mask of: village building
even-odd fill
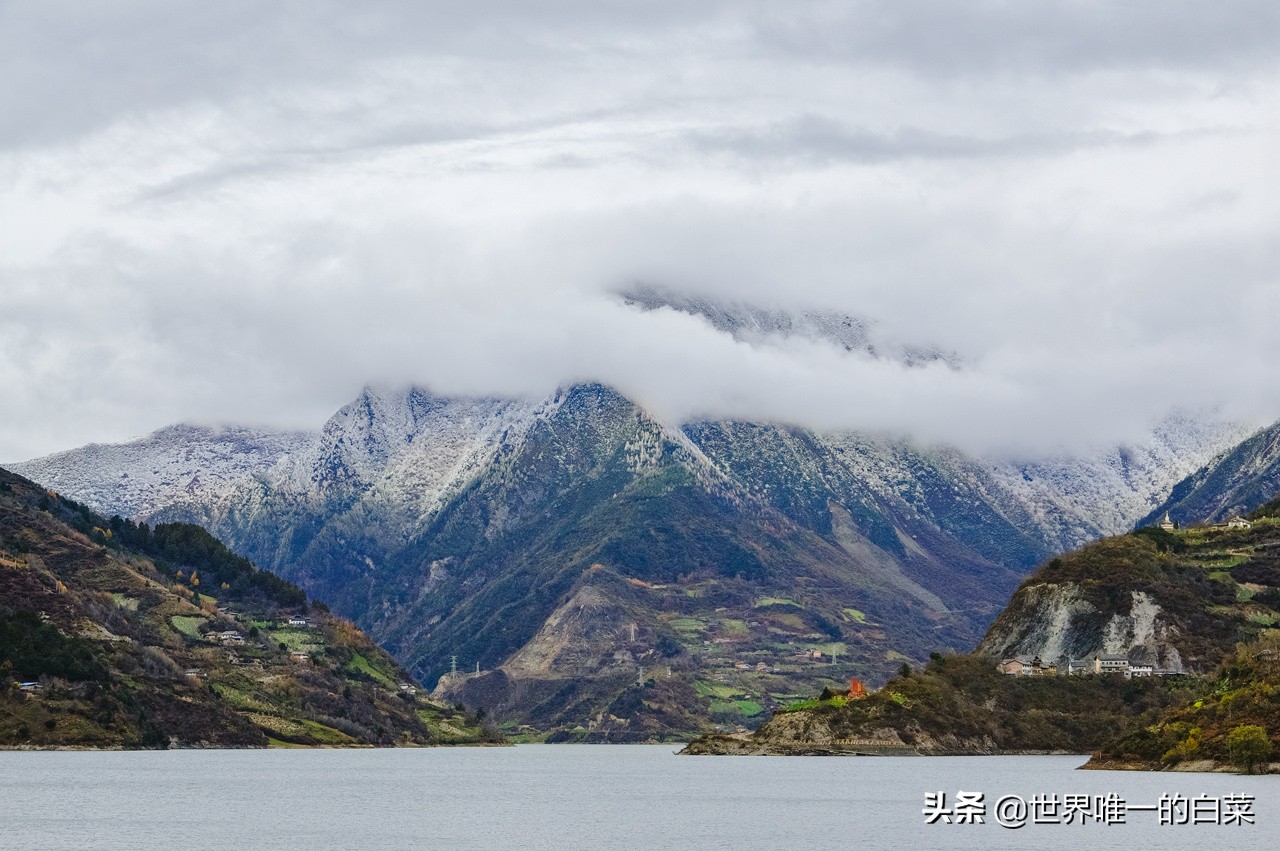
[[[1127,675],[1131,678],[1136,677],[1146,677],[1153,676],[1155,672],[1153,666],[1149,664],[1130,664]]]
[[[1228,529],[1249,529],[1253,526],[1250,521],[1238,516],[1233,516],[1225,524]]]
[[[1033,657],[1016,657],[1005,659],[997,666],[997,670],[1001,673],[1012,676],[1043,676],[1056,675],[1058,670],[1057,664],[1051,663],[1046,666],[1038,655]]]
[[[1028,666],[1020,659],[1015,658],[1001,660],[997,668],[1000,673],[1012,676],[1023,676]]]
[[[1066,666],[1066,670],[1069,675],[1088,673],[1092,671],[1092,662],[1088,659],[1082,658],[1080,659],[1068,659]]]
[[[1127,656],[1111,654],[1098,654],[1093,657],[1093,673],[1104,674],[1116,674],[1129,675],[1130,663]]]
[[[246,643],[244,637],[237,631],[229,630],[216,633],[212,633],[208,636],[217,643],[224,645],[242,645]]]
[[[293,627],[300,627],[304,628],[312,626],[310,620],[303,616],[291,616],[288,620],[288,626]]]

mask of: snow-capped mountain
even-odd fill
[[[1245,514],[1276,498],[1280,490],[1280,423],[1258,431],[1227,451],[1220,454],[1176,484],[1166,501],[1158,505],[1142,522],[1155,523],[1167,512],[1177,523],[1222,522],[1236,515]]]
[[[1065,551],[1100,537],[1125,533],[1163,502],[1178,482],[1254,432],[1251,427],[1206,413],[1180,411],[1163,419],[1143,442],[1111,448],[1094,455],[1061,455],[1018,463],[1003,461],[991,464],[991,470],[999,484],[1031,514],[1036,524]]]
[[[481,674],[441,682],[448,694],[545,726],[574,726],[623,699],[639,665],[672,670],[668,708],[649,720],[658,727],[693,723],[672,708],[694,701],[679,690],[707,679],[732,682],[747,696],[800,692],[832,672],[794,662],[804,653],[830,652],[842,659],[841,673],[875,680],[938,647],[971,648],[1021,577],[1039,561],[1088,537],[1123,530],[1165,496],[1162,489],[1185,469],[1194,469],[1235,439],[1240,430],[1183,416],[1166,422],[1145,444],[1092,458],[1063,458],[1016,465],[864,435],[737,421],[664,422],[609,388],[582,384],[539,401],[440,397],[424,389],[367,389],[313,434],[177,426],[120,447],[91,446],[13,466],[14,470],[98,509],[151,521],[190,520],[204,524],[234,549],[293,581],[359,623],[424,679],[441,677],[454,654],[481,667]],[[553,713],[539,700],[571,682],[576,710]],[[741,655],[779,669],[764,679],[741,673]]]
[[[109,515],[146,518],[163,508],[178,506],[200,507],[217,504],[253,476],[307,449],[315,441],[315,433],[234,426],[212,427],[178,423],[124,444],[94,444],[24,462],[8,463],[3,467],[88,504]]]
[[[1245,430],[1207,415],[1174,414],[1138,444],[1097,453],[1009,462],[867,434],[728,420],[666,421],[607,386],[580,383],[538,400],[442,397],[422,388],[367,388],[314,433],[178,425],[121,446],[92,446],[9,466],[24,476],[100,510],[151,522],[180,520],[201,523],[231,547],[350,617],[426,681],[439,680],[446,695],[548,728],[589,727],[595,736],[628,738],[721,723],[746,723],[778,695],[801,695],[834,676],[881,680],[900,664],[941,648],[971,649],[1023,576],[1041,560],[1096,537],[1121,532],[1165,500],[1174,484],[1240,442]],[[696,298],[652,287],[635,287],[619,295],[632,310],[682,312],[752,345],[775,345],[791,339],[830,345],[861,357],[963,370],[960,355],[885,337],[871,320],[825,310],[790,312],[748,303]],[[665,672],[642,700],[633,691],[638,676],[656,668]],[[473,674],[444,677],[456,655]]]

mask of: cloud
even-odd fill
[[[797,4],[784,21],[766,4],[412,4],[132,4],[104,12],[57,4],[9,4],[0,13],[0,129],[0,399],[0,458],[18,459],[94,440],[118,439],[183,419],[314,427],[367,382],[423,382],[446,392],[538,395],[569,379],[607,380],[669,416],[729,415],[899,431],[980,448],[1123,440],[1175,405],[1220,405],[1257,422],[1280,417],[1280,398],[1266,377],[1280,352],[1270,319],[1280,309],[1277,86],[1280,70],[1262,45],[1276,18],[1265,4],[1163,4],[1143,29],[1143,4]],[[908,370],[800,339],[747,345],[686,314],[628,309],[611,292],[636,280],[781,309],[831,309],[867,317],[885,338],[959,351],[966,368]]]

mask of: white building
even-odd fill
[[[1130,664],[1127,656],[1108,654],[1098,654],[1093,657],[1093,672],[1098,674],[1113,673],[1129,676]]]

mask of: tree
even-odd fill
[[[1271,754],[1271,744],[1265,730],[1257,725],[1240,725],[1231,730],[1227,737],[1227,743],[1232,761],[1247,773],[1252,774],[1256,765],[1267,761]]]

